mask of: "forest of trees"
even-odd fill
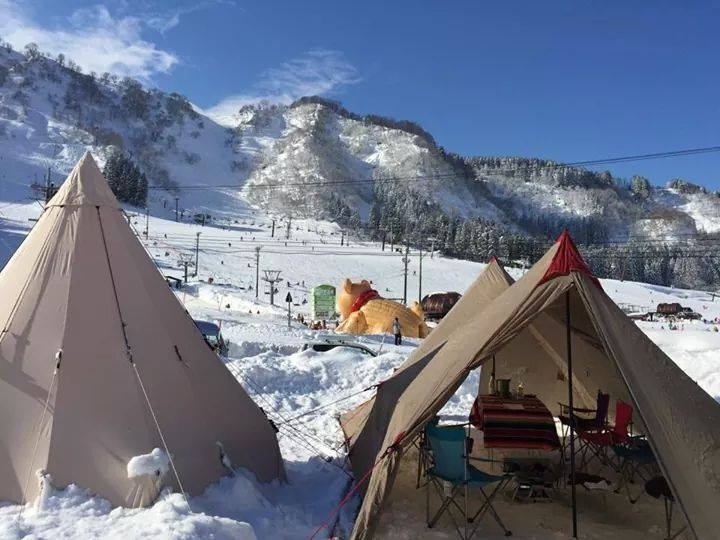
[[[103,172],[106,179],[113,192],[120,201],[126,202],[132,205],[141,207],[146,205],[148,190],[148,182],[146,176],[131,159],[119,151],[115,150],[108,157]]]
[[[408,243],[412,249],[429,249],[431,245],[448,256],[483,262],[495,255],[506,265],[520,267],[533,265],[546,252],[563,229],[567,228],[576,241],[583,256],[598,277],[638,281],[660,285],[703,289],[720,282],[720,251],[712,247],[720,245],[720,238],[715,235],[701,235],[694,241],[667,243],[636,240],[614,243],[598,234],[602,224],[593,218],[575,219],[542,230],[542,220],[538,217],[535,227],[528,221],[532,234],[523,234],[508,229],[490,220],[478,218],[464,218],[448,216],[439,206],[427,203],[419,193],[387,183],[377,184],[368,223],[363,226],[362,232],[373,239],[400,244]],[[341,205],[335,202],[333,217],[345,227],[357,228],[357,218],[343,219],[348,213],[338,211]]]

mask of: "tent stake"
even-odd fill
[[[568,396],[570,427],[570,463],[571,467],[570,476],[571,481],[572,521],[572,537],[577,539],[577,506],[576,495],[575,470],[574,419],[573,386],[572,354],[571,337],[570,304],[570,291],[566,291],[566,333],[567,355],[568,383]]]

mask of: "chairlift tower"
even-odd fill
[[[264,274],[263,281],[270,283],[270,301],[271,305],[274,305],[275,284],[281,281],[280,274],[282,270],[263,270]]]
[[[184,282],[187,283],[188,281],[188,267],[195,265],[192,259],[192,255],[188,253],[180,253],[179,266],[184,269]]]

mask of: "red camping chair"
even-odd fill
[[[617,470],[617,466],[615,466],[608,455],[607,449],[615,445],[621,445],[627,442],[629,435],[628,431],[632,418],[632,406],[620,400],[616,402],[615,417],[615,424],[598,430],[579,431],[578,436],[580,440],[580,445],[577,453],[581,455],[580,465],[581,469],[586,467],[594,456],[603,463]]]

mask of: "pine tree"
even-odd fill
[[[120,201],[129,203],[135,206],[143,206],[146,204],[148,189],[148,182],[144,173],[134,164],[132,160],[118,151],[114,151],[108,157],[103,172],[111,189]]]

